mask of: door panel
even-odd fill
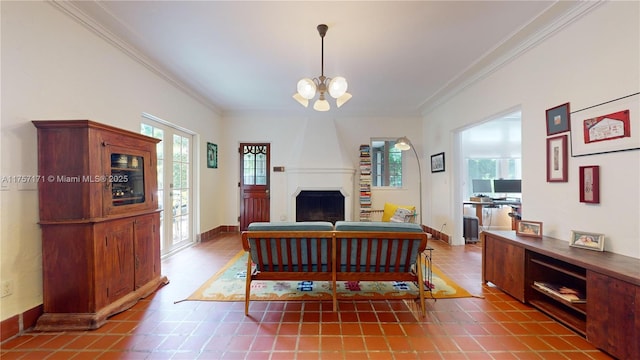
[[[154,137],[162,140],[157,146],[157,162],[158,200],[159,206],[162,210],[160,217],[160,248],[161,254],[166,255],[196,241],[193,235],[194,209],[191,201],[195,195],[193,190],[193,135],[182,130],[160,123],[151,122],[152,118],[148,118],[141,125],[141,134]]]
[[[270,221],[270,144],[264,143],[241,143],[240,146],[240,196],[241,200],[240,205],[240,231],[246,230],[249,224],[253,222],[263,222]]]

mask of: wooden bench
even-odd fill
[[[418,224],[407,223],[361,222],[338,221],[335,226],[329,222],[267,223],[253,223],[242,235],[243,248],[249,253],[245,297],[245,314],[248,315],[251,285],[252,280],[287,280],[330,281],[332,286],[333,311],[337,311],[337,281],[411,281],[417,283],[422,313],[425,314],[425,287],[421,255],[427,245],[427,235]]]

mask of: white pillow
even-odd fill
[[[391,218],[390,219],[391,222],[410,222],[411,218],[413,214],[411,210],[403,208],[397,208],[395,212]]]

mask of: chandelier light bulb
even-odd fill
[[[298,82],[297,87],[298,94],[300,94],[303,98],[307,99],[311,99],[315,96],[316,92],[316,85],[313,80],[312,80],[308,78],[303,78]]]
[[[335,77],[330,81],[328,90],[330,95],[334,98],[339,98],[346,93],[348,85],[347,81],[344,77],[338,76],[339,77]]]

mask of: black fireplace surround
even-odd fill
[[[328,221],[334,223],[337,221],[345,220],[345,197],[340,191],[326,190],[304,190],[299,193],[296,198],[296,221]]]

